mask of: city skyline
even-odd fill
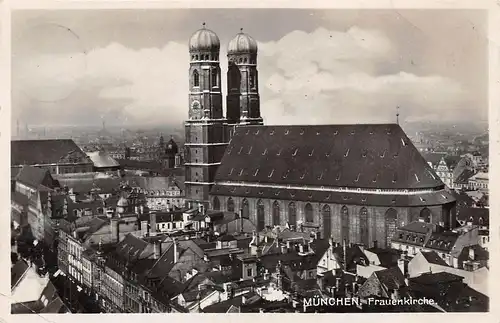
[[[267,124],[380,123],[396,122],[396,106],[400,107],[400,123],[444,119],[454,122],[469,120],[485,121],[487,117],[487,64],[484,14],[478,11],[453,10],[447,12],[446,23],[437,18],[443,11],[431,10],[279,10],[200,9],[196,10],[90,11],[13,12],[13,41],[12,118],[13,132],[18,119],[24,124],[85,125],[107,123],[128,126],[138,124],[180,126],[188,116],[187,89],[189,58],[186,39],[205,22],[221,39],[221,59],[223,95],[226,96],[227,42],[242,28],[259,42],[258,64],[262,114]],[[256,23],[256,14],[274,18]],[[268,21],[279,22],[279,28],[269,28]],[[452,37],[451,30],[461,37]],[[308,44],[299,49],[297,44]]]

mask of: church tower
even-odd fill
[[[228,65],[227,80],[228,84],[227,107],[227,116],[230,134],[234,131],[234,126],[239,125],[263,125],[263,120],[260,113],[260,100],[258,88],[257,53],[257,42],[250,36],[246,34],[242,30],[229,42],[228,49]]]
[[[189,116],[185,124],[185,138],[186,160],[185,164],[186,172],[185,177],[186,199],[194,208],[202,204],[207,208],[209,201],[209,192],[214,182],[214,177],[227,145],[225,138],[225,125],[226,121],[223,116],[221,84],[221,72],[219,63],[220,41],[217,35],[203,24],[203,28],[195,32],[190,39],[189,44],[190,59],[189,78]]]

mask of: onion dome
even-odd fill
[[[241,32],[236,35],[229,43],[228,48],[228,54],[256,54],[258,49],[256,40],[247,34],[243,33],[243,29],[241,29]]]
[[[173,156],[177,154],[178,152],[178,147],[172,137],[167,143],[166,145],[165,154],[167,155],[171,155]]]
[[[212,52],[220,50],[220,41],[216,33],[211,30],[205,28],[205,23],[203,23],[203,28],[195,32],[191,37],[189,41],[189,51],[208,51]]]
[[[124,197],[123,196],[118,200],[117,205],[117,207],[128,207],[128,200]]]

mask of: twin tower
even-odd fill
[[[203,24],[203,28],[195,32],[189,40],[190,66],[189,71],[189,114],[188,119],[185,123],[185,162],[186,171],[185,178],[186,201],[193,207],[200,205],[208,207],[210,189],[214,183],[215,175],[229,141],[236,127],[242,125],[263,125],[263,120],[260,113],[260,101],[258,89],[257,54],[257,42],[251,37],[241,31],[229,43],[227,51],[228,60],[226,109],[227,117],[223,114],[221,85],[222,79],[219,59],[220,49],[220,41],[217,35]]]

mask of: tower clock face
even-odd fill
[[[193,101],[192,103],[192,107],[193,111],[199,111],[200,109],[200,103],[197,101]]]

